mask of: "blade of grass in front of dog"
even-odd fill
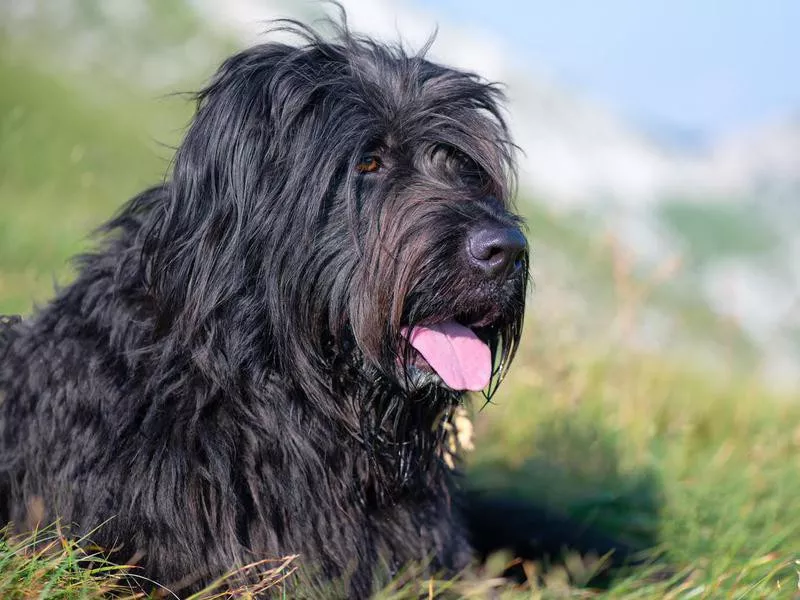
[[[148,597],[145,593],[132,588],[128,582],[141,582],[157,588],[160,596],[179,597],[168,588],[129,571],[130,566],[109,563],[99,552],[88,552],[81,543],[86,540],[72,540],[62,535],[55,525],[21,537],[3,535],[0,539],[0,598],[9,599],[44,598],[62,600],[97,600],[112,596],[126,600],[132,600]],[[281,584],[296,571],[295,556],[288,556],[281,559],[259,561],[246,565],[223,576],[199,592],[189,596],[187,600],[215,600],[231,597],[252,597]],[[250,583],[236,585],[239,579]]]
[[[251,597],[282,584],[297,571],[296,561],[299,555],[290,555],[279,559],[266,559],[245,565],[226,574],[216,580],[200,591],[188,597],[187,600],[214,600],[232,597]],[[237,580],[253,581],[253,583],[235,585]],[[282,595],[287,594],[284,588]]]
[[[111,594],[131,599],[141,597],[119,583],[119,576],[125,572],[126,567],[107,563],[100,554],[86,552],[77,542],[60,535],[56,527],[51,527],[23,537],[11,537],[5,534],[0,539],[0,598],[49,598],[69,600],[78,598],[90,600],[104,598]]]

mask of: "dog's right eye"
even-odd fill
[[[356,170],[360,173],[370,173],[378,171],[382,167],[380,160],[377,156],[373,155],[366,155],[360,158],[358,165],[357,163]]]

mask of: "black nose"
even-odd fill
[[[526,238],[519,229],[513,227],[495,226],[485,226],[472,230],[467,236],[467,247],[469,259],[488,276],[498,278],[507,276],[522,265],[522,261],[527,245]]]

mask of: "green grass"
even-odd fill
[[[0,597],[10,599],[36,598],[71,599],[99,599],[120,588],[116,577],[123,572],[122,568],[105,562],[102,557],[87,550],[75,541],[66,538],[53,528],[19,540],[9,536],[0,540]]]
[[[0,55],[0,81],[14,83],[0,86],[0,312],[24,312],[30,305],[31,298],[42,301],[51,293],[54,278],[63,281],[71,275],[67,259],[87,247],[91,231],[114,212],[132,194],[159,181],[166,169],[171,151],[163,145],[175,144],[180,128],[190,115],[186,103],[173,99],[152,99],[149,104],[158,110],[149,111],[132,101],[103,100],[90,105],[79,81],[65,82],[51,74],[39,71],[36,64],[10,61],[4,51]],[[157,127],[160,134],[150,134]]]
[[[482,596],[490,587],[507,598],[572,597],[625,598],[797,598],[800,546],[800,399],[771,393],[764,383],[744,375],[711,374],[665,353],[636,353],[606,339],[577,334],[567,321],[539,312],[533,301],[520,354],[507,382],[492,404],[476,414],[477,450],[467,457],[470,482],[526,497],[629,539],[653,542],[677,576],[671,581],[657,583],[646,568],[619,578],[610,589],[599,593],[576,585],[591,567],[573,560],[567,569],[553,568],[527,589],[503,588],[487,574],[454,582],[429,581],[410,574],[382,594],[386,598]],[[45,301],[52,293],[54,280],[65,283],[73,275],[67,259],[89,245],[87,234],[137,191],[160,180],[167,166],[171,151],[158,143],[174,144],[189,113],[182,101],[135,94],[105,74],[61,76],[0,43],[0,82],[0,115],[0,313],[29,312],[33,301]],[[56,530],[47,530],[37,540],[5,538],[0,544],[0,598],[100,598],[113,592],[125,598],[136,591],[122,586],[118,570]],[[580,279],[598,285],[607,306],[613,311],[621,301],[611,280],[614,256],[598,250],[598,235],[588,224],[529,208],[533,247],[540,241],[574,264]],[[656,304],[704,335],[708,314],[690,303],[654,295],[638,311]],[[280,563],[265,566],[265,585],[274,585],[293,565]],[[720,239],[734,234],[723,227]],[[211,589],[199,598],[220,593]]]
[[[627,538],[656,541],[670,564],[692,571],[692,585],[705,590],[697,597],[788,597],[796,590],[800,556],[800,510],[795,499],[800,492],[800,407],[797,400],[769,395],[757,381],[712,379],[688,366],[618,350],[610,351],[571,342],[561,345],[545,338],[553,332],[533,324],[527,328],[528,341],[512,376],[496,405],[487,408],[478,420],[479,448],[471,462],[474,481],[537,498],[557,510],[591,521]],[[640,588],[658,597],[651,584],[635,574],[610,592],[609,597],[638,597],[634,591]]]
[[[72,539],[55,525],[26,536],[4,535],[0,540],[0,598],[7,600],[51,599],[56,600],[99,600],[111,597],[121,600],[135,600],[143,598],[176,597],[169,588],[163,587],[156,593],[145,595],[140,586],[151,583],[138,574],[135,565],[118,565],[107,562],[100,548],[93,547],[88,539]],[[296,556],[290,556],[275,560],[266,560],[246,566],[219,579],[200,592],[188,596],[187,600],[219,600],[232,597],[245,597],[269,589],[280,593],[285,579],[295,572]],[[260,583],[242,589],[233,580],[242,574],[247,575],[257,574]]]

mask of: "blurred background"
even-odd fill
[[[605,3],[456,0],[381,0],[369,2],[344,1],[354,28],[418,48],[438,28],[432,57],[507,83],[513,131],[522,150],[519,204],[531,227],[535,286],[533,319],[550,323],[560,334],[629,345],[645,352],[676,354],[711,369],[759,372],[772,386],[796,386],[800,377],[800,78],[793,76],[800,43],[790,30],[800,21],[800,6],[790,0],[716,3],[611,0]],[[52,293],[52,283],[70,277],[64,259],[87,244],[86,234],[132,194],[162,177],[191,110],[186,98],[172,93],[196,89],[229,51],[258,40],[269,19],[284,15],[315,19],[331,8],[311,0],[172,0],[4,0],[0,12],[0,312],[25,312]]]
[[[547,2],[503,0],[343,0],[352,28],[415,48],[439,31],[430,57],[506,83],[512,130],[522,150],[518,206],[529,224],[534,284],[519,358],[490,408],[476,413],[477,450],[468,461],[472,480],[518,493],[627,537],[661,545],[675,562],[706,573],[695,597],[718,597],[721,589],[761,598],[797,582],[800,480],[800,76],[799,3],[789,0]],[[94,243],[88,234],[132,195],[163,178],[193,108],[184,92],[197,89],[226,55],[261,38],[269,19],[284,16],[315,20],[332,7],[309,0],[0,0],[0,313],[28,313],[74,274],[67,259]]]

